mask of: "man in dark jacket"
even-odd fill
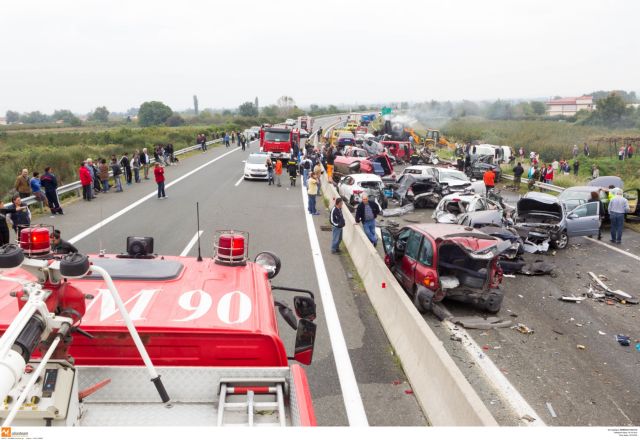
[[[65,255],[71,253],[78,253],[78,249],[70,243],[62,239],[61,238],[61,234],[60,230],[55,229],[52,238],[52,253],[57,254],[61,254]]]
[[[342,232],[345,222],[342,211],[342,207],[343,203],[342,199],[340,197],[336,198],[334,207],[330,210],[330,220],[332,227],[332,239],[331,252],[334,254],[339,254],[340,252],[339,246],[342,239]]]
[[[518,191],[520,190],[521,178],[524,172],[524,168],[522,167],[521,162],[518,162],[516,166],[513,168],[514,178],[514,186]]]
[[[43,176],[40,179],[42,187],[44,190],[52,215],[58,214],[63,215],[63,211],[60,205],[57,193],[58,182],[56,177],[53,173],[53,169],[50,167],[45,167]]]
[[[376,201],[370,201],[367,194],[365,192],[362,197],[362,202],[357,206],[356,213],[356,223],[362,222],[364,231],[367,236],[373,245],[376,246],[377,242],[376,227],[376,218],[381,212],[380,208]]]
[[[125,178],[127,185],[131,185],[132,183],[132,172],[130,160],[128,156],[128,153],[125,152],[121,158],[119,164],[120,162],[120,165],[124,171]]]

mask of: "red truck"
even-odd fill
[[[153,240],[148,237],[130,237],[124,254],[88,256],[72,254],[62,257],[49,254],[50,227],[35,227],[22,230],[19,248],[15,245],[0,252],[0,345],[0,399],[19,405],[11,426],[127,426],[286,425],[307,426],[317,424],[305,371],[290,358],[304,364],[311,364],[316,332],[316,307],[312,292],[302,289],[272,286],[270,280],[280,271],[280,260],[268,251],[257,255],[254,263],[248,259],[248,234],[225,230],[216,234],[214,258],[159,256],[153,254]],[[288,325],[297,330],[294,353],[289,357],[280,336],[276,315],[276,307]],[[293,301],[295,313],[273,291],[296,292]],[[0,407],[0,416],[6,424],[13,406]],[[52,356],[48,349],[59,335],[67,330]],[[26,386],[28,399],[23,407],[18,400]],[[40,380],[30,384],[28,380],[40,373]],[[148,372],[158,392],[149,383]]]
[[[309,116],[299,116],[298,119],[298,128],[306,130],[309,134],[311,134],[313,130],[313,117]]]
[[[293,153],[293,145],[294,141],[299,147],[300,143],[300,130],[281,124],[272,126],[260,128],[260,151],[262,152],[269,153],[272,158],[277,159],[282,159],[287,160],[291,158]]]

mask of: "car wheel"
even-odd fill
[[[413,301],[416,308],[421,314],[427,313],[428,311],[432,310],[433,298],[433,293],[429,291],[425,292],[426,289],[422,289],[421,293],[419,293],[416,285],[414,283],[413,292]]]
[[[564,249],[567,247],[569,239],[567,234],[566,231],[562,231],[560,234],[558,239],[553,241],[552,244],[554,248],[559,249]]]
[[[501,291],[498,293],[491,293],[487,298],[485,302],[484,307],[485,311],[492,313],[496,313],[500,311],[502,304],[504,296]]]

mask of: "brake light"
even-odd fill
[[[355,189],[353,191],[354,196],[355,195],[363,193],[363,190]]]
[[[435,287],[435,278],[433,278],[429,275],[427,275],[423,280],[423,284],[427,287]]]
[[[456,203],[461,201],[461,199],[459,198],[455,198],[451,200],[453,201],[451,202],[456,202]]]

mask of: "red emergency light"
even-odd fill
[[[51,252],[51,226],[35,226],[33,227],[23,228],[20,232],[19,243],[21,248],[26,255],[29,256],[45,255]]]
[[[234,266],[239,265],[245,265],[248,258],[248,233],[229,230],[231,231],[217,231],[214,240],[214,248],[215,254],[214,261],[218,264]]]

